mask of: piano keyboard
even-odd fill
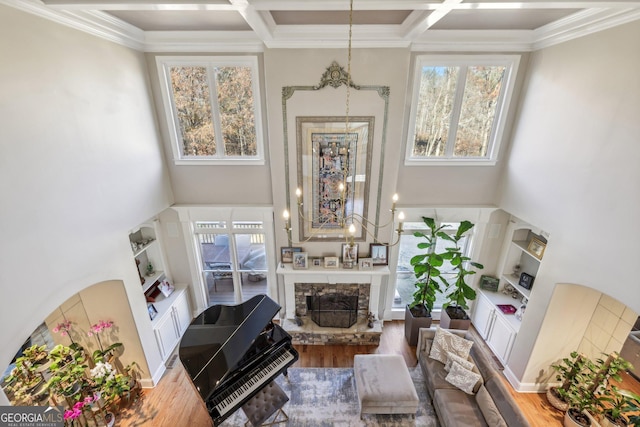
[[[238,408],[242,400],[253,395],[253,392],[258,390],[272,380],[273,373],[277,373],[286,367],[289,362],[295,359],[294,355],[287,350],[284,346],[277,350],[268,358],[234,384],[230,385],[223,393],[215,398],[213,406],[219,413],[222,418],[227,412],[234,411]]]

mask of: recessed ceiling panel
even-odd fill
[[[525,9],[503,10],[453,10],[431,27],[432,29],[441,30],[533,30],[542,26],[580,11],[580,9]]]
[[[349,23],[349,11],[271,11],[272,18],[277,25],[344,25]],[[378,11],[353,11],[353,24],[360,25],[401,25],[411,12],[402,10],[398,11],[388,10],[382,10]]]
[[[239,13],[234,11],[214,11],[206,10],[204,11],[109,11],[109,13],[126,22],[145,31],[244,31],[251,30],[250,27]]]

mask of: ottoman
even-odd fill
[[[364,413],[372,414],[411,414],[414,418],[419,404],[419,399],[403,357],[399,355],[368,354],[368,355],[354,355],[354,372],[356,389],[360,406],[360,419]]]

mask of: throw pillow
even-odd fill
[[[476,401],[488,425],[494,427],[508,427],[504,419],[500,413],[487,389],[481,385],[476,395]]]
[[[465,359],[468,358],[471,347],[473,345],[473,341],[467,340],[437,326],[431,350],[429,354],[431,358],[439,361],[445,365],[447,361],[447,352],[451,352]]]
[[[482,380],[481,375],[466,369],[456,362],[453,362],[449,372],[445,378],[446,381],[468,394],[473,395],[474,393],[474,389]]]
[[[459,356],[452,352],[447,352],[447,361],[445,365],[445,371],[449,372],[451,366],[453,362],[457,362],[466,369],[472,371],[474,367],[474,363],[470,361]]]

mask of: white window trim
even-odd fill
[[[413,78],[411,111],[409,120],[405,159],[405,166],[434,166],[438,165],[445,166],[492,166],[496,164],[504,136],[506,121],[513,94],[520,59],[520,55],[416,55]],[[492,135],[489,144],[487,155],[483,157],[466,158],[454,157],[428,158],[412,156],[413,145],[415,136],[415,128],[421,71],[424,66],[471,66],[474,65],[504,65],[506,69],[502,92],[498,101]]]
[[[259,65],[257,56],[157,56],[156,62],[164,110],[170,138],[173,155],[174,165],[265,165],[264,150],[264,135],[262,127],[261,95],[259,81]],[[183,156],[182,151],[182,141],[179,123],[172,98],[171,80],[169,70],[172,66],[216,66],[214,65],[229,66],[237,66],[250,67],[252,71],[252,86],[254,105],[254,112],[257,152],[256,156],[250,158],[225,156],[222,150],[218,150],[219,154],[215,156]],[[209,81],[210,90],[215,91],[215,82]],[[217,138],[222,134],[216,125],[215,134]],[[217,115],[215,102],[212,108]],[[219,148],[223,145],[218,143]]]

